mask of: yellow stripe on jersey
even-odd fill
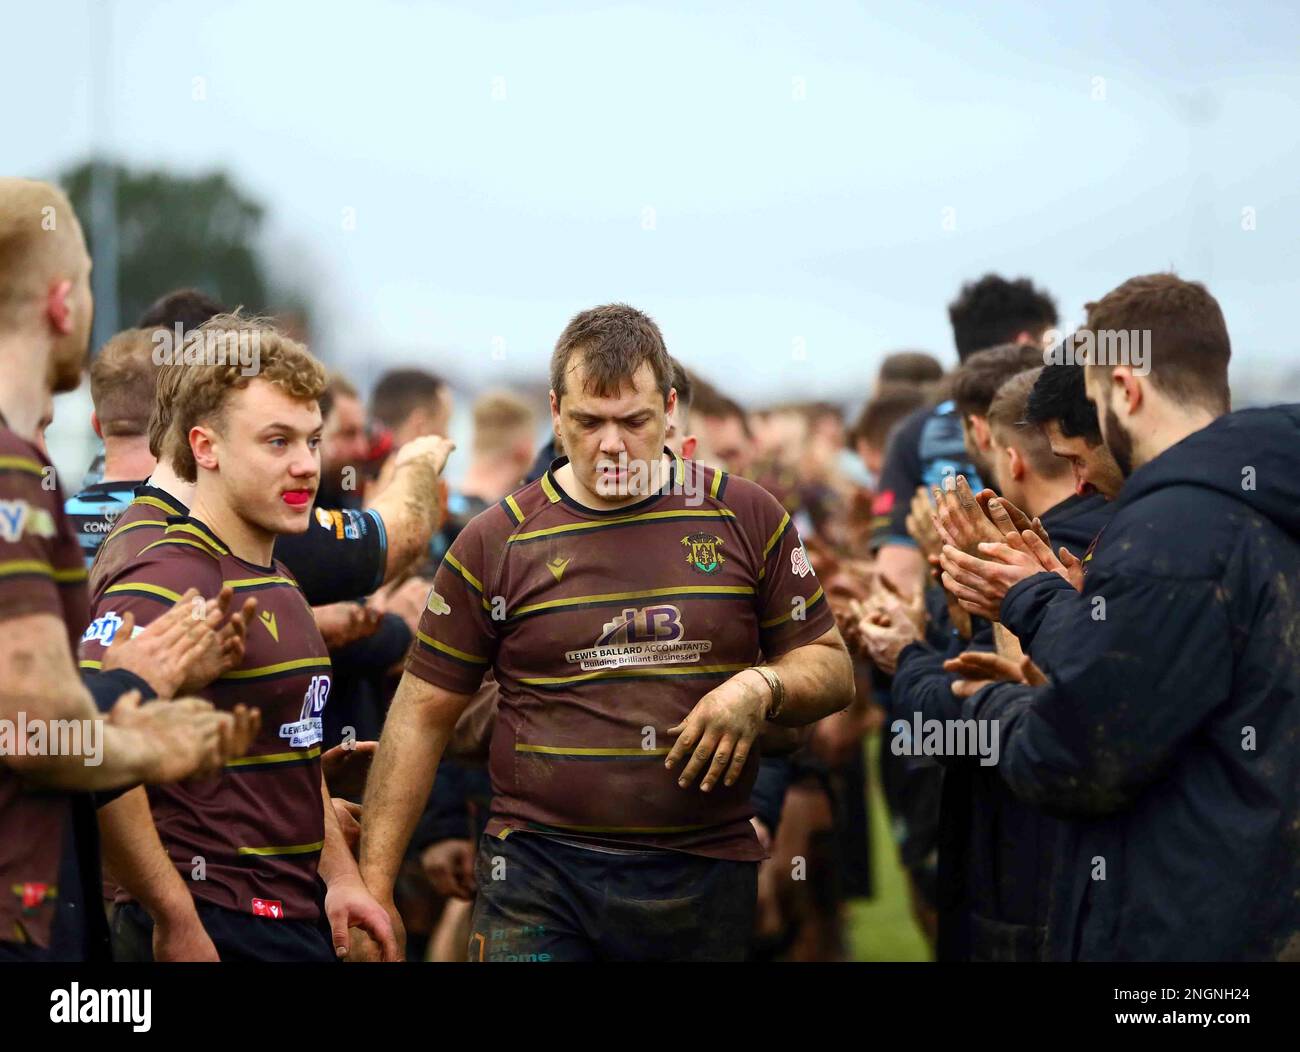
[[[505,499],[506,504],[508,505],[515,517],[516,524],[522,523],[524,516],[513,495],[508,495]]]
[[[52,575],[56,583],[78,583],[88,579],[88,570],[84,567],[77,567],[79,568],[59,569],[54,570]]]
[[[128,531],[140,527],[149,526],[165,528],[167,524],[165,520],[136,520],[136,521],[124,524],[111,531],[115,534]]]
[[[0,456],[0,470],[9,470],[25,472],[40,476],[44,475],[43,465],[32,459],[19,456]]]
[[[419,641],[438,651],[460,660],[476,664],[489,664],[489,659],[477,656],[453,647],[429,636],[423,632],[417,632],[417,637]]]
[[[321,751],[319,746],[315,746],[310,749],[242,757],[225,763],[225,768],[234,768],[252,765],[275,764],[289,763],[297,761],[309,761],[319,756]]]
[[[310,854],[319,851],[323,848],[324,840],[308,844],[258,847],[241,846],[236,850],[239,856],[272,856]]]
[[[710,487],[709,495],[712,499],[717,497],[724,474],[721,469],[716,470]]]
[[[289,578],[278,575],[234,580],[222,580],[223,587],[228,586],[235,590],[269,584],[284,584],[296,587],[296,582]]]
[[[541,487],[551,504],[559,503],[561,498],[559,493],[551,482],[549,475],[549,470],[541,476],[540,481]]]
[[[760,629],[765,629],[775,627],[792,619],[795,608],[792,604],[791,610],[782,616],[768,620],[760,621],[759,625]],[[805,611],[821,600],[823,597],[823,589],[819,586],[814,594],[808,599],[804,605]]]
[[[208,545],[202,544],[195,540],[182,537],[165,537],[148,545],[137,554],[141,555],[160,546],[186,546],[198,549],[210,557],[217,559],[219,555]]]
[[[518,608],[511,614],[512,618],[543,609],[556,609],[577,605],[679,595],[693,595],[724,596],[729,595],[744,596],[756,594],[753,586],[723,586],[691,585],[669,587],[636,591],[576,596],[530,604]]]
[[[131,504],[139,504],[154,507],[167,513],[174,516],[182,514],[180,510],[157,498],[147,495],[142,495],[134,498]]]
[[[38,560],[13,560],[6,562],[0,562],[0,576],[7,576],[25,574],[38,574],[42,576],[53,577],[54,569],[50,563]]]
[[[590,748],[532,745],[516,743],[514,751],[552,755],[587,756],[653,756],[666,755],[671,751],[668,747],[650,749],[632,748]]]
[[[772,549],[779,540],[790,522],[790,517],[788,513],[785,513],[779,525],[764,547],[762,555],[763,559],[766,559]]]
[[[514,677],[522,684],[542,686],[573,684],[595,680],[629,678],[638,678],[648,676],[675,676],[714,675],[740,671],[752,666],[746,664],[705,665],[687,664],[678,667],[662,668],[637,666],[628,668],[600,670],[569,677]]]
[[[78,662],[79,668],[97,671],[102,669],[102,661],[83,659]]]
[[[484,590],[481,582],[472,574],[449,552],[444,557],[445,562],[463,578],[468,583],[481,594]]]
[[[178,523],[167,526],[166,534],[186,533],[190,534],[200,539],[220,555],[228,555],[229,553],[227,549],[213,540],[209,535],[199,528],[188,523]]]
[[[181,595],[167,588],[143,582],[127,582],[110,586],[104,594],[142,592],[164,598],[174,603],[180,601]]]
[[[645,522],[686,518],[690,519],[709,518],[735,518],[734,512],[726,508],[714,510],[689,509],[642,513],[637,515],[623,516],[600,521],[571,523],[512,535],[506,542],[511,543],[573,532],[602,529],[637,522]]]
[[[265,666],[231,671],[221,675],[220,680],[245,680],[274,675],[288,671],[318,668],[327,670],[332,666],[328,657],[312,657],[293,660]]]

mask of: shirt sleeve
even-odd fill
[[[55,549],[58,521],[50,506],[59,500],[57,492],[42,489],[43,465],[33,457],[0,455],[0,621],[35,614],[51,614],[63,620],[63,605],[58,586],[59,574]]]
[[[370,594],[382,584],[386,572],[387,548],[386,529],[381,515],[374,510],[316,508],[306,532],[300,534],[284,535],[276,540],[275,557],[287,567],[298,582],[311,605],[321,605],[361,598]]]
[[[485,531],[480,517],[463,529],[440,564],[418,628],[416,643],[407,662],[407,670],[420,678],[454,693],[471,694],[478,688],[484,675],[494,662],[499,638],[492,603],[485,595],[485,583],[490,564],[484,539]]]
[[[189,587],[198,587],[200,598],[216,596],[220,591],[222,574],[218,562],[210,560],[210,570],[198,560],[170,558],[162,552],[145,551],[116,574],[100,592],[92,612],[90,624],[81,638],[78,650],[79,665],[83,673],[101,670],[104,652],[114,642],[128,612],[134,615],[134,635],[172,608]]]
[[[760,536],[757,540],[762,561],[758,586],[758,608],[761,648],[766,658],[770,660],[814,640],[834,627],[834,619],[822,587],[813,569],[791,517],[771,495],[763,491],[759,497]]]
[[[874,550],[886,544],[899,544],[915,547],[915,543],[907,532],[906,521],[912,498],[918,485],[921,485],[921,465],[919,453],[920,431],[929,412],[929,409],[917,411],[898,426],[889,442],[872,506],[872,525],[871,546]]]

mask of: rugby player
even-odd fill
[[[93,951],[91,930],[98,882],[98,862],[89,791],[141,783],[160,783],[214,770],[243,751],[251,725],[196,699],[140,706],[140,692],[122,694],[111,677],[98,677],[107,694],[92,696],[77,676],[72,654],[88,618],[84,565],[66,517],[53,468],[33,443],[52,393],[76,389],[85,360],[91,321],[90,263],[78,221],[63,193],[47,183],[0,178],[0,509],[0,719],[2,725],[76,729],[84,733],[79,744],[66,738],[69,748],[30,750],[7,747],[0,759],[0,961],[84,956]],[[56,922],[70,915],[59,907],[75,898],[86,932],[65,934],[62,948],[56,947]],[[96,701],[112,708],[106,720],[99,718]]]
[[[458,716],[490,667],[501,687],[491,747],[492,812],[481,844],[470,946],[471,960],[743,959],[752,932],[760,845],[750,822],[749,792],[759,763],[752,746],[767,720],[796,727],[846,707],[853,695],[851,665],[831,612],[787,514],[756,484],[675,457],[663,446],[668,416],[676,409],[671,365],[657,325],[626,305],[608,305],[576,315],[559,338],[551,364],[551,419],[566,452],[542,477],[471,520],[438,570],[417,645],[394,698],[367,789],[361,853],[363,877],[400,926],[392,900],[399,864]]]
[[[231,341],[257,335],[261,367],[256,376],[243,375],[238,362],[182,368],[172,394],[172,471],[194,487],[189,514],[169,516],[161,536],[101,583],[96,617],[133,617],[143,625],[163,611],[186,584],[256,596],[258,607],[241,664],[201,692],[223,710],[242,700],[254,701],[266,716],[264,726],[249,755],[207,782],[150,791],[149,802],[164,847],[197,899],[198,915],[222,960],[328,960],[348,954],[348,927],[363,927],[379,941],[387,958],[395,955],[387,917],[361,883],[321,776],[321,718],[331,687],[330,659],[303,594],[272,552],[277,535],[307,530],[319,474],[320,411],[317,401],[325,382],[324,370],[301,346],[255,319],[219,315],[198,330]],[[138,904],[124,902],[114,923],[120,929],[139,928],[139,942],[146,944],[150,920]],[[319,927],[323,912],[316,891],[318,873],[328,889],[323,906],[334,941]],[[97,638],[83,643],[83,657],[93,661],[104,649]]]

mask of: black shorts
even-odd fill
[[[481,837],[476,869],[478,889],[471,921],[469,960],[478,962],[625,961],[744,961],[753,935],[758,863],[710,858],[665,850],[607,851],[588,848],[540,834],[513,832],[505,839]]]
[[[241,913],[198,901],[196,905],[199,918],[223,962],[333,962],[337,960],[331,937],[323,927],[304,921],[274,920]],[[153,920],[139,904],[133,902],[115,906],[112,922],[113,955],[116,961],[139,962],[152,961]]]

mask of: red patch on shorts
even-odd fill
[[[878,516],[886,516],[890,514],[893,508],[895,500],[893,491],[882,491],[875,496],[872,502],[871,509],[872,514]]]
[[[267,900],[259,898],[252,898],[252,913],[257,916],[269,917],[273,919],[284,919],[284,912],[281,900]]]

